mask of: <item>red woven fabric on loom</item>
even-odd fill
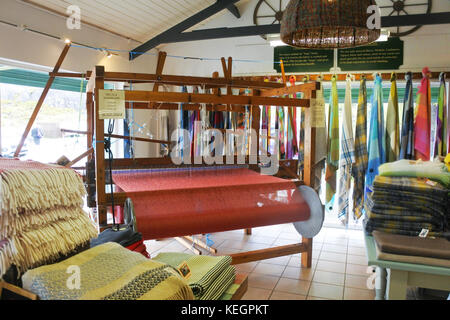
[[[205,233],[218,232],[308,220],[309,216],[309,208],[292,182],[274,177],[261,175],[248,169],[213,169],[177,170],[117,173],[112,176],[115,184],[125,191],[132,200],[135,208],[138,229],[143,235],[145,239],[153,239]]]

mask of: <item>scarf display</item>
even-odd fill
[[[425,161],[430,160],[431,150],[430,151],[431,137],[431,102],[430,85],[429,74],[430,72],[428,68],[424,68],[422,72],[423,78],[421,81],[417,95],[417,103],[415,116],[414,135],[415,158]]]
[[[399,156],[400,151],[400,147],[399,143],[400,141],[399,116],[398,95],[397,90],[396,73],[392,73],[391,78],[391,86],[389,98],[388,102],[388,106],[386,122],[386,161],[389,162],[397,161]]]
[[[329,210],[333,209],[333,203],[329,203],[331,202],[336,191],[336,174],[339,164],[339,109],[337,85],[337,81],[336,76],[332,76],[332,85],[329,109],[328,122],[327,156],[326,167],[326,173],[325,177],[326,183],[326,202]]]
[[[385,153],[384,146],[385,148],[384,120],[384,116],[382,90],[382,79],[378,74],[375,80],[373,97],[372,98],[372,105],[369,130],[368,153],[368,169],[366,175],[366,194],[371,191],[374,178],[378,175],[378,167],[385,162]]]
[[[441,156],[446,156],[447,153],[449,153],[448,147],[449,141],[447,137],[448,135],[448,114],[447,95],[445,78],[445,74],[441,72],[440,77],[440,83],[438,101],[437,127],[436,134],[436,155]]]
[[[340,163],[338,197],[338,217],[343,224],[347,226],[349,214],[349,193],[351,182],[351,171],[352,165],[355,161],[355,148],[353,136],[352,121],[352,102],[351,77],[347,75],[344,107],[343,111],[341,129]]]
[[[364,208],[364,192],[365,180],[368,164],[367,137],[367,90],[365,77],[363,77],[360,82],[358,102],[355,137],[355,163],[352,167],[352,174],[354,181],[353,197],[354,205],[354,217],[357,221],[363,214]]]
[[[405,76],[406,83],[404,103],[403,110],[403,116],[401,136],[400,151],[400,159],[414,159],[414,103],[413,94],[412,73],[408,72]]]

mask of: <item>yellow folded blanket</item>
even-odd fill
[[[22,279],[24,289],[34,293],[44,300],[193,300],[194,297],[192,291],[184,280],[175,269],[163,263],[147,259],[138,253],[130,251],[115,243],[107,243],[88,250],[59,263],[38,268],[25,273]]]

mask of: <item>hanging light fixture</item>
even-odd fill
[[[368,11],[368,7],[376,4],[375,0],[291,0],[285,10],[281,24],[281,40],[288,45],[301,48],[308,48],[329,49],[354,47],[368,44],[377,40],[380,36],[380,29],[369,29],[368,25],[368,21],[371,15]]]

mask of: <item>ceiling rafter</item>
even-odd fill
[[[184,31],[198,24],[208,18],[221,11],[225,9],[231,10],[233,13],[233,6],[241,0],[218,0],[218,1],[201,11],[171,28],[161,33],[155,37],[136,48],[130,52],[129,59],[133,60],[141,55],[146,52],[156,47],[161,44],[165,43],[169,40],[179,35]]]

